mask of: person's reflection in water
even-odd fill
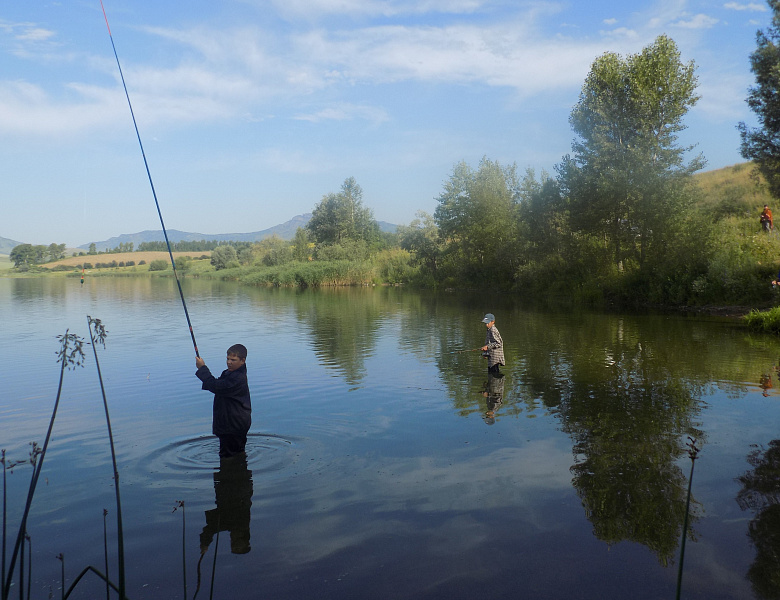
[[[483,417],[484,422],[488,425],[493,425],[495,422],[495,413],[501,405],[503,401],[504,387],[504,374],[500,373],[488,373],[488,380],[485,384],[482,394],[486,402],[486,411]]]
[[[769,391],[773,386],[771,373],[765,373],[761,375],[759,383],[763,391],[762,394],[763,396],[768,397],[769,395]]]
[[[200,544],[201,556],[206,553],[215,535],[223,531],[230,531],[231,552],[235,554],[245,554],[250,552],[250,530],[251,500],[253,492],[252,472],[248,469],[246,453],[241,453],[233,456],[220,458],[220,469],[214,473],[214,485],[217,508],[205,511],[206,523],[200,535]]]

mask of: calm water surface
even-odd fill
[[[682,598],[780,598],[780,456],[779,340],[751,334],[730,322],[673,316],[617,315],[526,310],[506,298],[422,294],[390,288],[307,291],[256,289],[215,282],[183,281],[200,353],[216,373],[224,368],[225,349],[234,342],[245,343],[254,411],[246,464],[220,465],[210,427],[211,394],[202,391],[194,373],[194,353],[174,282],[167,280],[93,278],[80,287],[78,279],[0,279],[0,318],[4,340],[0,352],[4,389],[0,402],[0,444],[11,461],[27,457],[31,441],[44,442],[59,379],[56,336],[69,331],[88,338],[86,315],[101,319],[110,333],[98,355],[108,398],[120,472],[129,598],[176,599],[188,597],[301,599],[306,598],[674,598],[691,463],[685,446],[690,435],[701,449],[692,482],[690,535],[685,547]],[[68,584],[87,564],[103,570],[103,509],[108,509],[109,573],[117,580],[113,480],[104,411],[91,347],[84,366],[66,372],[61,403],[30,518],[34,598],[60,597],[60,553],[64,554]],[[495,312],[508,356],[503,378],[489,379],[476,347],[484,343],[483,313]],[[8,476],[9,521],[15,534],[32,467],[18,465]],[[72,598],[106,597],[104,583],[87,576]]]

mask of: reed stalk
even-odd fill
[[[60,349],[57,353],[57,362],[61,364],[60,377],[55,402],[43,447],[39,449],[34,442],[31,454],[31,462],[33,466],[33,472],[22,517],[10,561],[9,567],[2,585],[2,600],[8,600],[13,573],[26,531],[27,521],[35,491],[40,475],[57,413],[62,390],[65,370],[82,365],[84,358],[82,338],[66,330],[65,334],[56,337],[60,343]]]
[[[32,568],[32,562],[31,539],[29,534],[25,534],[25,539],[27,543],[28,556],[27,579],[27,597],[31,599],[31,584],[32,574],[31,576]]]
[[[686,503],[683,527],[677,582],[676,600],[680,600],[685,549],[688,527],[689,512],[692,484],[695,462],[698,455],[699,449],[696,445],[696,440],[689,437],[688,450],[689,457],[691,461],[691,468]]]
[[[61,561],[61,599],[64,600],[65,596],[65,568],[64,555],[65,554],[61,553],[57,555],[57,559]]]
[[[103,509],[103,530],[104,552],[104,566],[107,579],[106,580],[106,600],[110,600],[110,588],[108,583],[109,571],[108,554],[107,531],[107,526],[106,519],[108,512],[106,509]]]
[[[6,561],[6,545],[7,523],[7,477],[6,452],[4,448],[0,452],[0,462],[2,462],[3,472],[3,503],[2,512],[2,553],[0,573],[0,589],[4,589]],[[5,598],[4,592],[1,597]]]
[[[88,315],[87,318],[91,342],[95,359],[105,413],[112,459],[117,515],[118,558],[119,580],[118,586],[120,600],[125,600],[126,585],[123,529],[118,467],[106,394],[96,348],[98,343],[102,344],[104,348],[107,331],[101,321]],[[108,587],[108,571],[106,567],[106,582]]]
[[[187,599],[187,582],[186,559],[186,522],[185,503],[182,499],[175,502],[173,512],[176,512],[180,507],[182,511],[182,546],[183,568],[183,587],[184,593],[183,598]]]

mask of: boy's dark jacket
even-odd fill
[[[224,370],[218,379],[213,376],[206,365],[197,370],[196,375],[202,382],[202,389],[214,393],[212,433],[217,436],[229,434],[245,434],[251,426],[251,403],[248,385],[246,364],[233,371]]]

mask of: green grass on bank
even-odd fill
[[[780,334],[780,305],[765,311],[754,310],[743,317],[743,322],[750,328],[756,331],[778,334]]]

